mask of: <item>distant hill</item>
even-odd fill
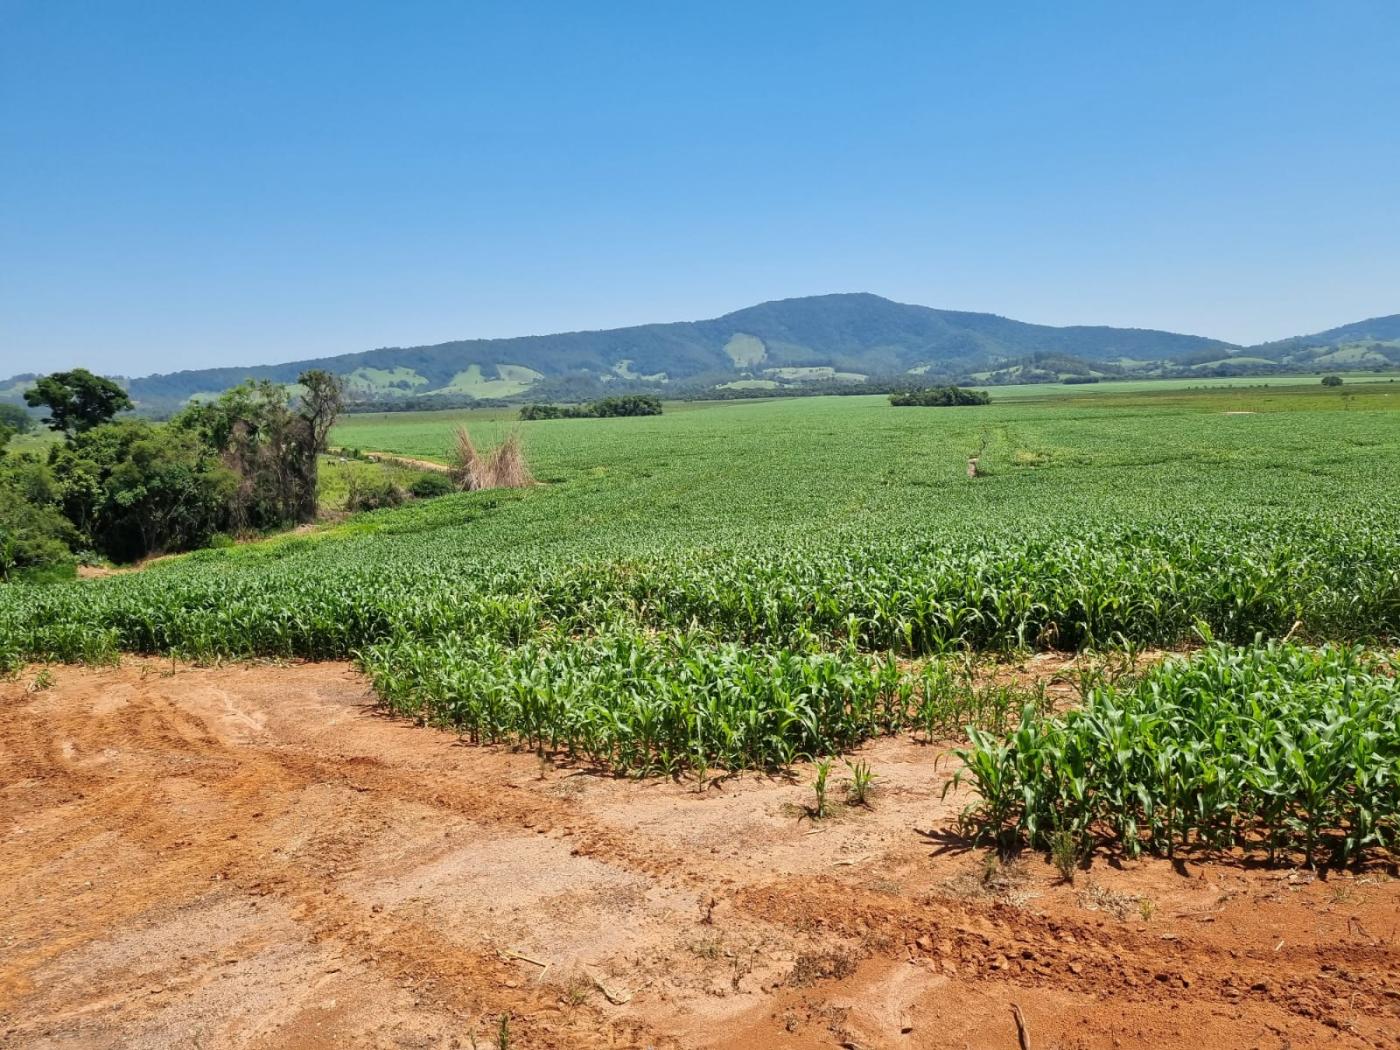
[[[1350,369],[1394,367],[1400,364],[1400,313],[1361,321],[1316,333],[1258,345],[1245,351],[1249,355],[1265,358],[1280,365],[1314,369],[1319,368]]]
[[[473,399],[567,399],[609,390],[646,388],[675,393],[793,387],[815,384],[877,384],[959,381],[986,383],[1052,381],[1065,378],[1235,374],[1292,367],[1372,367],[1400,360],[1400,314],[1245,350],[1223,341],[1156,330],[1091,326],[1053,327],[1022,322],[991,314],[944,310],[895,302],[870,294],[854,293],[797,298],[763,303],[709,320],[644,325],[619,329],[387,348],[284,364],[193,370],[128,380],[129,392],[143,409],[170,410],[193,398],[213,395],[250,377],[291,384],[306,367],[326,368],[345,377],[355,399],[428,405]],[[0,381],[0,398],[15,398],[25,385],[22,377]]]

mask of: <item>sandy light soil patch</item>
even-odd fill
[[[479,748],[377,715],[361,678],[342,664],[194,669],[130,660],[118,670],[53,669],[53,687],[29,692],[29,676],[0,688],[0,1046],[34,1048],[492,1047],[504,1014],[512,1047],[1016,1047],[1012,1003],[1019,1005],[1035,1049],[1108,1047],[1378,1047],[1400,1043],[1400,883],[1375,874],[1266,870],[1220,861],[1097,863],[1066,886],[1039,856],[1003,870],[947,834],[962,797],[940,795],[954,763],[942,750],[895,738],[862,749],[878,775],[871,809],[843,806],[819,824],[803,816],[811,778],[738,777],[698,792],[693,783],[629,780],[540,763],[533,755]]]

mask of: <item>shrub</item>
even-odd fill
[[[656,396],[634,394],[609,397],[574,406],[542,404],[527,404],[520,409],[520,419],[528,421],[570,418],[595,418],[662,415],[662,403]]]
[[[396,484],[387,478],[364,480],[351,474],[345,508],[349,512],[361,512],[401,506],[408,499],[405,491]]]
[[[543,404],[527,404],[520,409],[519,418],[525,421],[544,420],[576,417],[580,409],[557,405]]]
[[[976,391],[956,386],[944,386],[893,392],[889,396],[890,403],[894,406],[942,407],[972,405],[985,405],[991,402],[990,395],[984,391]]]
[[[1339,376],[1334,374],[1330,374],[1322,377],[1321,384],[1328,387],[1337,387],[1343,385],[1343,379]]]
[[[71,569],[73,560],[67,541],[73,537],[72,527],[54,507],[29,502],[17,487],[0,478],[0,580],[32,575],[37,571],[53,568]]]
[[[410,494],[419,499],[431,499],[452,493],[456,489],[447,475],[438,473],[425,473],[414,480],[409,487]]]
[[[635,394],[605,398],[592,402],[588,407],[593,415],[599,417],[640,416],[658,415],[662,413],[662,404],[656,396]]]
[[[59,503],[84,543],[116,561],[129,561],[152,555],[202,547],[213,533],[224,527],[230,495],[236,485],[235,478],[191,432],[138,420],[125,420],[94,426],[74,436],[66,445],[54,452],[50,461]]]

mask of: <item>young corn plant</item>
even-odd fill
[[[1363,649],[1260,641],[1246,648],[1216,643],[1186,658],[1170,659],[1138,677],[1092,687],[1082,707],[1059,715],[1027,707],[1019,727],[1006,741],[974,730],[952,783],[970,780],[980,797],[963,811],[968,832],[1007,848],[1023,843],[1046,850],[1068,878],[1075,843],[1102,832],[1131,856],[1145,849],[1171,857],[1184,847],[1265,851],[1271,862],[1292,854],[1311,864],[1357,861],[1368,851],[1392,852],[1400,843],[1400,685],[1390,657]]]
[[[852,762],[848,760],[846,764],[850,777],[846,786],[848,802],[855,805],[868,806],[875,776],[868,762],[864,760],[859,760]]]
[[[825,819],[829,814],[827,780],[833,763],[830,759],[817,760],[815,780],[813,786],[815,797],[815,804],[811,812],[814,819]]]

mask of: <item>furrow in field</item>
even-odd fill
[[[1226,949],[1189,934],[1145,935],[1124,927],[1106,928],[1094,922],[1038,915],[1024,908],[930,897],[910,901],[853,887],[849,883],[824,877],[812,880],[787,880],[746,888],[735,895],[735,905],[763,920],[850,938],[874,954],[926,960],[935,971],[960,980],[991,981],[1026,987],[1049,986],[1081,994],[1127,1000],[1239,1003],[1247,999],[1266,1001],[1300,1017],[1341,1029],[1359,1015],[1368,1019],[1363,1034],[1380,1046],[1400,1018],[1400,950],[1393,944],[1335,944]]]

